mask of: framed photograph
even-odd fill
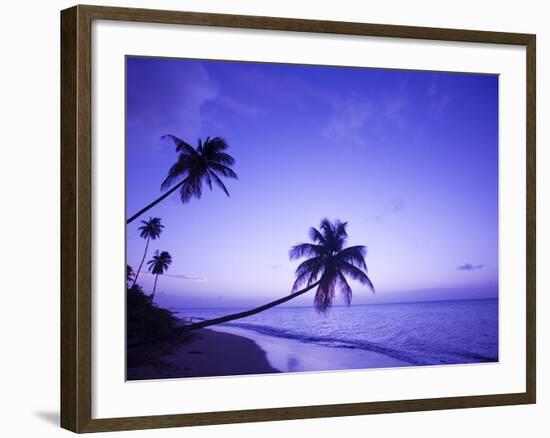
[[[61,426],[75,433],[535,403],[535,35],[511,33],[88,6],[76,6],[61,12],[61,267]]]

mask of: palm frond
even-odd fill
[[[320,313],[326,313],[331,306],[334,300],[335,294],[335,288],[337,280],[337,276],[333,270],[328,270],[323,273],[314,298],[314,305],[316,310]]]
[[[206,171],[204,175],[206,182],[210,190],[212,190],[212,179],[210,175],[210,172]]]
[[[333,234],[333,226],[331,222],[326,218],[321,219],[320,227],[321,231],[325,237],[330,236]]]
[[[208,154],[212,152],[220,152],[228,148],[228,144],[227,143],[223,138],[219,137],[215,137],[211,139],[209,138],[208,137],[204,144],[204,151]]]
[[[214,152],[216,153],[208,154],[207,157],[209,161],[209,162],[213,162],[228,166],[231,166],[235,164],[235,159],[230,155],[226,153],[222,152]]]
[[[198,142],[197,152],[200,154],[198,155],[203,155],[204,150],[203,149],[203,144],[201,139],[199,137]],[[207,137],[206,141],[208,141],[210,139]]]
[[[192,179],[189,179],[181,186],[180,191],[180,198],[182,203],[186,203],[190,201],[194,197],[200,199],[202,195],[202,187],[200,177],[196,177]]]
[[[299,289],[302,285],[307,284],[308,286],[314,283],[317,279],[320,273],[324,269],[323,260],[319,257],[306,260],[299,265],[295,271],[296,279],[293,286],[292,290],[293,292]]]
[[[176,162],[171,167],[168,172],[168,174],[164,181],[161,184],[161,190],[165,190],[169,188],[173,183],[182,178],[187,174],[192,167],[193,161],[189,156],[182,153],[180,153]]]
[[[323,235],[319,230],[312,226],[309,230],[309,236],[312,241],[318,243],[322,244],[325,243],[325,239]]]
[[[182,152],[189,155],[193,156],[197,156],[197,151],[189,144],[183,140],[171,134],[169,134],[161,136],[161,139],[167,139],[167,138],[172,140],[176,146],[176,152]]]
[[[207,172],[212,176],[212,177],[214,181],[219,188],[222,189],[227,196],[230,197],[230,195],[226,187],[222,181],[214,172],[210,171]]]
[[[229,178],[238,179],[237,175],[232,169],[225,165],[212,162],[209,162],[208,165],[211,170],[222,175],[223,176]]]
[[[337,258],[343,261],[348,262],[367,272],[368,272],[366,263],[364,258],[366,255],[366,247],[364,246],[358,245],[345,248],[337,254]]]
[[[309,277],[306,284],[309,286],[314,283],[316,282],[319,277],[320,274],[321,276],[324,272],[325,266],[321,261],[317,266],[312,267],[309,272]]]
[[[126,274],[126,281],[129,282],[134,279],[135,273],[133,269],[130,265],[127,265]]]
[[[352,297],[352,290],[347,281],[344,275],[339,271],[338,274],[338,281],[341,294],[344,301],[348,307],[351,303]]]
[[[342,262],[339,265],[340,270],[345,274],[349,275],[353,279],[360,282],[362,284],[367,285],[375,293],[375,289],[370,279],[367,274],[357,267],[347,262]]]
[[[339,240],[346,241],[348,237],[346,229],[347,225],[347,222],[342,222],[338,219],[337,218],[334,222],[334,234],[335,238]]]
[[[301,243],[303,244],[298,244],[292,247],[289,252],[289,256],[290,260],[296,260],[302,257],[317,257],[322,255],[324,251],[324,247],[322,245],[307,243]]]

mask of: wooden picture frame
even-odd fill
[[[535,119],[536,97],[535,59],[536,35],[526,34],[325,21],[282,18],[87,6],[76,6],[61,12],[61,427],[76,432],[89,432],[280,420],[492,406],[536,403],[536,299],[535,288],[536,266],[535,231],[536,205],[535,196],[536,174],[535,139],[536,134]],[[92,67],[91,28],[92,20],[107,20],[285,31],[465,42],[517,45],[526,47],[526,121],[527,184],[526,289],[526,391],[521,393],[357,403],[185,414],[92,419],[92,326],[91,251],[92,243],[91,194],[92,158],[91,154],[92,112],[91,72]]]

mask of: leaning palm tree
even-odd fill
[[[346,231],[347,223],[338,220],[331,222],[327,219],[322,219],[320,229],[311,228],[309,234],[313,243],[304,243],[293,246],[289,252],[290,260],[309,257],[297,267],[295,274],[296,278],[290,295],[253,309],[181,327],[179,331],[189,331],[250,316],[284,303],[316,288],[314,303],[316,310],[321,313],[325,313],[333,303],[337,289],[341,292],[344,302],[349,305],[352,299],[352,290],[347,281],[346,276],[358,281],[374,292],[374,287],[367,274],[367,267],[365,262],[366,250],[364,246],[346,246],[348,236]],[[304,285],[303,289],[297,290]]]
[[[204,143],[200,138],[196,149],[181,139],[173,135],[163,135],[162,139],[168,138],[174,142],[179,153],[176,163],[170,168],[167,176],[161,185],[161,190],[167,190],[164,194],[127,219],[127,225],[174,192],[179,189],[182,203],[186,203],[195,197],[200,199],[202,194],[202,186],[205,182],[211,190],[213,182],[229,197],[229,192],[220,177],[238,179],[237,175],[231,168],[235,162],[234,158],[224,151],[229,147],[225,140],[219,137],[212,138],[207,137]]]
[[[160,237],[160,233],[161,234],[164,227],[161,223],[161,219],[156,217],[150,217],[148,221],[140,221],[143,225],[139,227],[140,237],[146,239],[146,244],[144,253],[141,261],[137,271],[134,277],[134,280],[132,285],[133,287],[136,283],[142,268],[142,266],[146,257],[150,240],[155,240]]]
[[[167,271],[172,261],[171,255],[166,251],[159,252],[158,249],[152,259],[147,262],[150,272],[155,275],[155,279],[154,284],[153,291],[150,297],[151,301],[153,302],[157,284],[158,276],[162,274]]]

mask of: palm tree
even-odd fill
[[[139,227],[140,237],[146,239],[146,244],[144,253],[138,269],[134,277],[133,285],[135,285],[141,271],[148,249],[149,244],[151,239],[155,240],[160,237],[160,233],[161,234],[164,227],[161,223],[161,219],[156,217],[150,217],[148,221],[140,221],[143,225]]]
[[[366,246],[346,246],[348,236],[346,231],[347,223],[337,220],[333,223],[326,219],[322,219],[320,229],[310,228],[309,236],[314,243],[304,243],[293,246],[289,252],[290,260],[309,257],[298,266],[295,273],[296,277],[291,293],[287,296],[253,309],[181,327],[179,331],[188,331],[238,319],[256,314],[298,297],[312,289],[317,288],[314,299],[314,304],[317,311],[324,314],[333,303],[337,289],[341,292],[344,302],[349,306],[352,298],[352,290],[347,281],[346,276],[358,281],[362,284],[368,286],[374,293],[374,287],[367,274],[367,267],[365,262]],[[298,290],[304,284],[305,288]]]
[[[159,252],[158,249],[152,259],[147,262],[149,267],[149,271],[155,274],[155,279],[154,284],[153,291],[150,297],[152,303],[153,302],[157,284],[158,276],[168,270],[168,268],[172,262],[172,258],[170,254],[166,251]]]
[[[164,194],[146,206],[128,219],[127,225],[174,192],[179,189],[182,203],[186,203],[195,197],[200,199],[202,194],[202,186],[205,181],[211,191],[213,182],[229,197],[229,193],[221,178],[222,177],[238,179],[237,175],[231,168],[235,162],[234,158],[224,151],[229,147],[225,140],[219,137],[212,138],[208,137],[203,143],[200,138],[196,149],[181,139],[173,135],[163,135],[161,139],[169,138],[176,144],[176,150],[179,154],[176,163],[170,168],[167,176],[161,185],[161,190],[168,190]]]
[[[309,236],[313,243],[303,243],[292,247],[289,253],[291,259],[295,260],[304,257],[310,257],[300,264],[296,270],[296,278],[292,291],[298,290],[300,286],[305,285],[309,286],[319,279],[319,283],[314,300],[314,304],[317,311],[324,313],[331,307],[334,300],[336,291],[339,290],[345,303],[350,306],[352,298],[352,290],[346,279],[346,275],[362,284],[367,286],[374,292],[374,287],[367,274],[367,268],[365,260],[366,252],[366,247],[358,245],[346,247],[348,235],[346,229],[348,223],[337,220],[332,223],[327,219],[322,219],[319,231],[315,227],[310,228]]]
[[[127,284],[131,282],[133,279],[135,274],[132,267],[129,265],[127,265],[126,274],[126,278]]]

